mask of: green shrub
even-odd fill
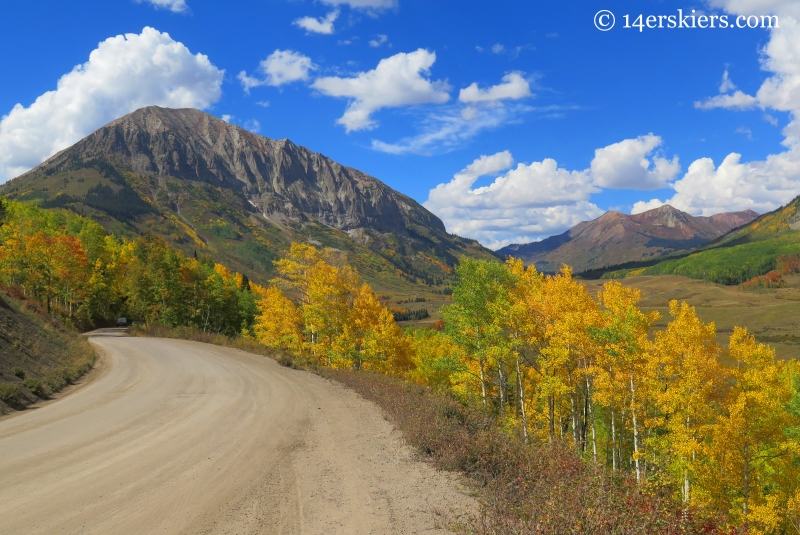
[[[281,353],[277,360],[280,365],[294,369],[298,368],[294,358],[290,355],[286,353]]]
[[[18,367],[13,367],[11,371],[16,376],[21,379],[25,379],[25,371]]]
[[[33,394],[40,398],[46,398],[46,391],[44,386],[40,380],[33,378],[28,378],[23,381],[23,386],[29,390]]]
[[[20,391],[18,385],[11,383],[0,384],[0,400],[10,405],[14,405],[20,403]]]

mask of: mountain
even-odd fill
[[[622,277],[632,274],[677,274],[724,284],[738,284],[768,273],[782,263],[784,268],[795,272],[800,262],[800,196],[788,204],[712,241],[691,253],[644,264],[630,266],[605,274],[598,272],[592,276]]]
[[[25,174],[0,187],[0,192],[12,199],[37,203],[44,208],[65,208],[96,219],[110,231],[124,236],[153,232],[188,253],[206,255],[261,281],[271,276],[274,262],[294,240],[344,250],[371,283],[381,290],[409,290],[408,285],[443,286],[452,278],[452,267],[462,255],[490,258],[494,255],[476,242],[449,235],[440,219],[413,200],[369,175],[288,141],[265,138],[195,109],[169,109],[152,106],[143,108],[114,121]]]
[[[541,241],[522,245],[516,244],[502,248],[497,253],[521,258],[526,264],[534,263],[540,271],[557,271],[564,264],[571,265],[576,272],[629,262],[645,260],[700,246],[754,220],[759,215],[751,210],[740,212],[718,214],[708,217],[694,217],[669,205],[664,206],[635,215],[628,215],[613,211],[608,212],[596,220],[580,223],[566,232]]]

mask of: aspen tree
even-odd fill
[[[598,292],[598,300],[602,305],[600,327],[590,329],[592,336],[601,346],[595,368],[596,375],[594,396],[597,402],[609,408],[612,445],[612,470],[616,470],[620,464],[618,444],[620,440],[621,422],[617,422],[617,415],[624,412],[630,414],[632,428],[633,458],[637,482],[642,480],[641,450],[642,410],[644,405],[647,353],[649,345],[648,335],[653,324],[661,316],[656,312],[644,313],[637,307],[641,296],[639,290],[624,287],[618,282],[612,281],[605,284],[602,291]]]
[[[572,278],[572,270],[566,265],[557,275],[545,277],[542,287],[542,316],[545,327],[545,345],[539,352],[539,368],[544,376],[540,386],[548,398],[548,412],[551,441],[554,434],[555,407],[558,403],[568,405],[569,425],[575,447],[583,451],[587,444],[587,430],[591,428],[590,415],[593,411],[586,404],[591,402],[587,395],[593,361],[597,348],[587,328],[597,322],[597,306],[589,294],[586,286]]]
[[[762,533],[777,528],[776,520],[781,517],[779,509],[789,498],[776,491],[780,488],[775,479],[797,446],[784,430],[797,426],[797,418],[785,410],[793,396],[792,384],[782,375],[782,365],[775,360],[775,351],[767,345],[757,344],[754,337],[741,327],[735,327],[730,339],[728,354],[730,364],[727,368],[731,385],[722,403],[722,411],[713,427],[713,435],[708,448],[712,468],[706,474],[707,493],[718,509],[727,511],[736,524],[746,524],[752,533]]]
[[[273,286],[266,288],[255,286],[254,291],[258,298],[257,305],[259,314],[255,317],[254,332],[257,340],[267,346],[286,350],[298,354],[302,353],[302,315],[294,303],[282,294],[279,288]]]
[[[529,369],[537,373],[535,364],[544,342],[545,328],[542,306],[543,291],[542,286],[544,277],[536,271],[534,264],[525,269],[521,260],[510,258],[506,265],[513,277],[513,284],[511,288],[509,309],[506,313],[506,325],[513,344],[519,408],[524,439],[528,441],[528,407],[526,401],[529,391],[526,379]]]
[[[489,368],[492,348],[497,348],[505,344],[502,317],[507,307],[511,275],[504,265],[496,262],[476,260],[463,256],[456,270],[460,280],[453,292],[453,304],[443,308],[446,328],[455,341],[461,345],[475,361],[480,381],[481,401],[484,408],[488,410]],[[498,359],[500,405],[504,401],[503,362]]]
[[[652,362],[654,366],[653,375],[659,384],[653,391],[654,400],[661,413],[660,425],[664,433],[661,439],[653,442],[665,460],[669,471],[680,481],[682,501],[688,506],[693,500],[691,488],[701,464],[703,451],[708,441],[715,415],[715,409],[712,402],[715,392],[723,386],[723,372],[719,362],[720,348],[714,341],[716,331],[714,323],[705,324],[697,318],[694,307],[672,300],[669,305],[670,314],[674,317],[665,330],[656,333]]]

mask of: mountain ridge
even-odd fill
[[[694,248],[709,242],[730,231],[754,220],[759,215],[751,210],[718,214],[711,216],[692,216],[669,205],[659,207],[639,214],[629,215],[614,211],[607,212],[595,220],[582,222],[563,233],[538,242],[527,244],[513,244],[498,250],[498,254],[519,257],[528,264],[534,263],[541,271],[557,271],[564,263],[579,271],[643,260]]]
[[[418,222],[445,232],[444,223],[411,198],[392,189],[378,180],[356,169],[342,165],[323,155],[297,145],[287,139],[274,140],[253,133],[203,112],[189,108],[173,109],[149,106],[108,123],[71,147],[53,156],[42,164],[59,169],[69,162],[70,152],[81,151],[85,160],[98,157],[110,157],[125,165],[136,175],[168,176],[240,189],[255,204],[266,213],[271,214],[286,208],[286,202],[326,224],[344,230],[362,227],[393,231],[402,230],[401,225]],[[363,198],[368,202],[354,202]],[[21,177],[37,170],[39,166]]]
[[[771,212],[762,215],[753,221],[722,236],[691,252],[654,262],[638,263],[597,270],[589,275],[593,277],[620,278],[632,275],[661,275],[674,274],[728,285],[739,284],[764,275],[777,268],[781,261],[792,263],[791,272],[795,269],[797,260],[800,256],[800,195],[788,203]]]

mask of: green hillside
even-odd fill
[[[638,275],[679,275],[724,284],[739,284],[774,270],[780,255],[792,255],[800,253],[800,196],[787,205],[760,217],[751,223],[731,232],[712,242],[696,252],[650,264],[629,265],[622,269],[610,270],[602,274],[602,278],[619,278]]]

